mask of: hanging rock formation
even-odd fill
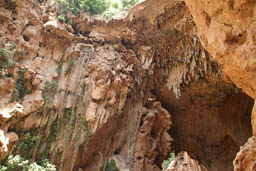
[[[0,93],[1,97],[0,106],[0,161],[4,160],[10,154],[19,154],[23,157],[37,161],[47,158],[61,171],[78,170],[106,170],[111,166],[124,170],[139,171],[155,171],[162,170],[162,162],[167,159],[171,150],[180,154],[171,167],[189,170],[193,168],[200,170],[232,170],[232,161],[239,149],[251,135],[250,118],[248,117],[252,109],[253,101],[232,84],[223,81],[223,77],[227,80],[227,68],[221,63],[221,68],[202,46],[197,35],[197,30],[192,17],[184,2],[165,0],[156,1],[149,0],[132,8],[124,19],[106,22],[84,14],[70,17],[73,26],[60,22],[57,18],[58,13],[52,1],[40,1],[26,0],[6,1],[0,0]],[[241,81],[241,87],[253,98],[255,96],[243,86],[245,82]],[[251,63],[241,65],[247,68]],[[222,66],[226,75],[222,75]],[[237,83],[231,75],[231,80]],[[246,74],[245,79],[250,77]],[[214,59],[218,61],[213,53]],[[231,109],[236,106],[235,110]]]

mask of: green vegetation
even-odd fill
[[[62,71],[63,62],[61,62],[63,61],[59,62],[57,69],[57,73],[60,74]]]
[[[28,160],[26,160],[18,155],[14,156],[13,155],[9,155],[8,159],[1,165],[0,166],[0,171],[56,171],[56,169],[55,165],[49,163],[49,162],[47,159],[42,161],[40,164],[40,165],[35,162],[33,162],[33,163]]]
[[[122,9],[126,11],[130,9],[131,7],[139,2],[139,0],[121,0],[122,5]]]
[[[26,94],[28,94],[32,93],[31,90],[28,89],[25,85],[24,75],[25,71],[24,69],[19,69],[19,76],[15,86],[15,88],[13,92],[12,97],[10,100],[10,102],[19,101],[17,100],[23,101],[24,98]]]
[[[16,43],[7,43],[1,46],[7,46],[8,48],[9,49],[1,48],[0,49],[0,77],[3,77],[7,75],[8,74],[7,70],[9,67],[13,67],[15,63],[13,61],[17,54],[14,51],[17,45]],[[11,60],[12,62],[10,62]]]
[[[58,85],[56,81],[54,80],[51,82],[47,80],[45,83],[43,90],[43,97],[45,104],[46,107],[51,107],[53,105],[53,101],[54,97],[58,90]]]
[[[14,67],[15,65],[15,61],[17,54],[16,50],[17,44],[13,42],[11,43],[7,43],[0,46],[7,47],[5,48],[0,48],[0,77],[8,76],[8,68],[10,67]],[[25,85],[24,75],[25,71],[24,69],[19,69],[18,76],[19,76],[15,86],[15,88],[13,92],[12,97],[9,102],[20,101],[18,100],[23,101],[25,95],[31,93],[31,90],[28,90],[28,89]],[[23,56],[27,54],[24,50],[23,52],[22,50],[21,55],[23,55]]]
[[[167,169],[169,165],[170,165],[173,160],[175,160],[175,155],[172,151],[170,154],[170,156],[166,161],[165,159],[162,165],[164,169]]]
[[[69,123],[68,121],[66,132],[68,132],[67,136],[66,143],[70,142],[70,141],[72,137],[73,136],[71,132],[75,122],[76,118],[76,112],[75,110],[77,109],[73,108],[69,108],[71,109],[67,109],[66,111],[69,118],[68,119]]]
[[[40,146],[40,138],[39,136],[35,136],[33,135],[29,132],[24,135],[23,140],[20,141],[18,145],[18,150],[23,157],[27,158],[31,158],[31,152],[30,154],[31,149],[36,148],[38,149]]]
[[[56,138],[57,138],[58,130],[58,115],[57,117],[52,123],[50,127],[50,133],[48,137],[47,138],[46,146],[45,147],[42,153],[41,154],[42,157],[44,158],[48,158],[49,156],[50,147],[53,142],[55,142]],[[50,113],[50,110],[49,111]]]
[[[68,62],[68,66],[65,71],[65,75],[66,74],[70,73],[74,64],[75,58],[71,58]]]
[[[109,0],[58,0],[58,8],[62,15],[65,14],[70,11],[75,15],[82,11],[82,12],[86,12],[92,15],[98,14],[102,14],[108,7],[109,9],[110,4]]]
[[[105,171],[118,171],[118,170],[116,166],[115,162],[112,158],[112,160],[106,164],[106,166]]]
[[[0,58],[1,56],[0,61],[0,68],[3,69],[7,69],[9,64],[9,59],[8,59],[10,55],[9,51],[4,50],[6,49],[0,48]]]
[[[87,123],[86,126],[85,130],[86,132],[84,146],[83,144],[85,151],[86,153],[88,150],[88,145],[90,141],[91,136],[91,132],[88,126],[87,127]]]
[[[75,106],[71,107],[73,108],[65,109],[65,116],[67,116],[68,120],[67,120],[68,122],[66,126],[65,131],[64,146],[66,146],[66,145],[71,143],[72,135],[73,137],[72,131],[74,124],[75,126],[76,114],[76,110]],[[60,170],[62,170],[63,164],[63,162],[66,156],[66,152],[68,151],[64,150],[63,154],[62,154]],[[74,99],[75,105],[77,104],[77,98]]]
[[[26,94],[30,94],[31,93],[30,89],[29,91],[25,85],[24,76],[25,70],[21,69],[19,69],[19,77],[16,84],[16,88],[18,92],[19,96],[17,97],[22,100],[24,99],[22,98],[24,98]]]
[[[57,3],[58,8],[60,13],[58,17],[60,21],[67,23],[72,24],[72,21],[67,18],[66,15],[68,12],[72,12],[75,16],[76,15],[81,12],[85,12],[91,15],[102,14],[103,14],[104,18],[108,19],[117,14],[122,13],[128,11],[131,7],[137,3],[143,1],[141,0],[121,0],[121,4],[116,3],[118,2],[113,2],[110,0],[58,0]]]

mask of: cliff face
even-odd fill
[[[153,171],[162,169],[162,161],[168,157],[171,150],[179,154],[170,169],[183,170],[233,170],[232,162],[241,145],[251,136],[250,115],[253,104],[252,99],[244,94],[231,83],[224,82],[221,68],[202,46],[196,34],[197,30],[190,14],[184,2],[176,2],[168,0],[153,1],[149,0],[140,4],[131,9],[127,17],[121,20],[113,20],[107,23],[86,15],[72,16],[72,26],[57,21],[57,13],[51,1],[16,0],[18,1],[0,1],[0,35],[1,41],[0,62],[0,92],[1,96],[0,107],[0,159],[3,160],[9,153],[19,154],[26,158],[37,160],[48,158],[57,166],[58,170],[107,170],[113,162],[119,170]],[[227,70],[222,64],[225,75]]]
[[[225,1],[206,1],[202,2],[195,0],[185,0],[193,16],[198,29],[198,34],[203,45],[212,55],[215,60],[222,66],[224,72],[227,76],[227,80],[233,81],[236,85],[244,90],[248,94],[255,99],[255,59],[253,58],[255,50],[255,42],[254,38],[255,24],[255,2],[249,0],[243,1],[223,0]]]
[[[256,3],[250,0],[240,1],[226,0],[222,1],[218,0],[212,1],[186,0],[186,3],[192,14],[198,29],[198,34],[203,45],[213,56],[214,59],[222,66],[222,70],[225,75],[225,80],[234,82],[239,87],[255,100],[256,95],[255,90],[255,45],[256,47],[255,38],[255,17]],[[255,163],[253,151],[255,151],[255,144],[254,137],[251,137],[248,141],[240,150],[234,162],[234,170],[255,170]],[[254,136],[256,131],[255,118],[255,110],[253,110],[251,117],[252,131]]]

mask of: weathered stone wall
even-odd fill
[[[256,98],[255,89],[255,15],[256,5],[255,1],[247,0],[243,1],[225,0],[204,1],[194,0],[185,0],[186,4],[189,8],[192,14],[198,29],[198,35],[203,45],[218,63],[222,66],[222,70],[225,75],[225,80],[234,82],[239,87],[243,89],[243,91],[254,99]],[[252,153],[248,153],[244,152],[244,148],[254,152],[255,149],[253,145],[253,138],[252,136],[241,150],[234,162],[235,170],[255,170],[255,162],[252,156]],[[253,135],[255,136],[255,112],[253,111],[251,116],[252,130]]]
[[[53,5],[53,1],[40,2],[29,0],[5,1],[1,0],[0,5],[0,30],[1,52],[0,89],[0,120],[1,160],[11,153],[20,154],[26,158],[37,160],[48,158],[61,170],[105,170],[113,159],[118,169],[142,170],[161,170],[163,160],[167,158],[171,150],[181,151],[177,146],[170,146],[173,141],[169,133],[172,123],[172,117],[178,114],[179,106],[174,109],[168,103],[179,103],[178,99],[192,95],[193,101],[198,100],[193,93],[189,94],[191,87],[202,88],[201,84],[206,85],[202,94],[204,99],[215,91],[207,92],[207,86],[212,86],[211,90],[219,87],[223,94],[217,97],[223,102],[226,96],[240,91],[232,83],[223,83],[221,69],[201,45],[196,33],[196,28],[189,12],[184,2],[165,0],[157,1],[149,0],[134,7],[123,20],[113,20],[108,23],[83,14],[76,16],[70,16],[73,22],[72,26],[58,21],[57,12]],[[206,157],[202,155],[192,164],[195,169],[198,165],[209,168],[205,163]],[[194,103],[200,108],[205,104]],[[212,111],[220,109],[214,106]],[[235,138],[234,143],[240,145]],[[221,137],[216,143],[221,143]],[[197,148],[200,154],[201,148]],[[188,105],[192,104],[187,100]],[[188,92],[184,91],[188,87]]]

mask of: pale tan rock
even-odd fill
[[[24,109],[22,105],[18,103],[13,103],[9,104],[5,106],[0,108],[0,116],[2,121],[6,121],[12,118],[12,117],[16,117],[14,116],[18,117],[24,114]]]
[[[31,77],[35,75],[35,73],[32,69],[28,68],[27,68],[24,74],[24,79],[29,80],[30,80],[33,78]]]
[[[88,121],[90,123],[94,123],[96,120],[97,104],[92,102],[88,105],[88,107],[85,115],[86,117],[86,121]]]
[[[116,167],[118,170],[119,171],[129,171],[129,169],[125,161],[122,156],[118,155],[114,155],[112,159],[113,160],[114,160]]]
[[[116,101],[116,91],[114,90],[110,90],[112,91],[108,91],[108,99],[111,99],[109,100],[108,101],[109,106],[110,105],[114,105]]]
[[[239,87],[243,89],[246,93],[255,99],[256,95],[255,91],[256,89],[256,63],[254,55],[256,46],[256,43],[254,39],[256,24],[255,20],[256,14],[256,10],[255,3],[253,3],[249,0],[240,1],[218,0],[213,1],[209,0],[204,1],[198,0],[185,0],[186,4],[189,8],[192,14],[198,29],[198,34],[203,46],[208,50],[213,57],[215,61],[222,65],[223,69],[222,71]]]
[[[65,29],[64,25],[60,23],[56,18],[54,21],[50,21],[46,22],[43,26],[44,30],[50,33],[55,34],[57,35],[55,36],[63,37],[69,40],[71,40],[73,36],[72,34]]]
[[[56,62],[60,62],[62,58],[64,53],[63,52],[63,48],[61,44],[58,44],[58,42],[53,43],[56,45],[53,47],[53,58]]]
[[[32,87],[33,89],[31,82],[30,81],[26,81],[25,84],[24,84],[27,89],[27,90],[32,91]]]
[[[42,95],[42,91],[40,90],[36,90],[33,94],[29,94],[24,97],[24,101],[22,102],[22,106],[24,106],[24,112],[22,116],[20,117],[22,117],[26,116],[35,111],[39,109],[44,103],[44,101]]]
[[[65,108],[71,108],[73,104],[73,96],[72,95],[68,95],[67,98],[67,102]]]
[[[256,136],[256,104],[255,106],[256,103],[254,102],[254,106],[252,110],[251,119],[252,130],[253,136]]]
[[[207,171],[206,167],[190,157],[187,152],[180,152],[175,158],[174,162],[173,160],[172,162],[166,170],[167,171]]]
[[[256,166],[256,160],[255,162],[256,152],[256,137],[252,136],[254,137],[249,138],[246,144],[241,147],[240,146],[240,151],[238,152],[236,157],[233,162],[234,166],[234,171],[254,171]]]
[[[30,47],[34,49],[34,51],[36,51],[38,46],[34,46],[36,45],[40,42],[36,41],[39,39],[40,34],[37,33],[40,33],[41,30],[39,29],[41,29],[40,25],[35,26],[31,25],[30,25],[26,27],[23,33],[23,40],[30,43],[32,46]]]
[[[32,84],[34,87],[38,87],[41,82],[42,82],[43,78],[40,74],[37,74],[33,77]]]
[[[99,87],[95,87],[92,91],[91,95],[92,99],[96,100],[100,100],[104,98],[102,97],[104,97],[106,93],[106,89],[105,86],[101,86]]]
[[[9,139],[9,144],[12,144],[18,142],[19,139],[17,134],[14,132],[8,132],[6,137]]]
[[[140,59],[144,69],[149,69],[153,59],[153,55],[152,52],[151,47],[147,46],[141,46],[138,50],[138,54],[140,57]]]
[[[51,49],[50,51],[47,47],[43,47],[39,49],[38,54],[38,55],[43,56],[47,56],[51,53]]]
[[[33,62],[33,67],[36,72],[40,72],[42,62],[42,58],[38,57],[34,59]]]
[[[8,146],[9,142],[8,138],[4,135],[4,131],[1,129],[0,130],[0,160],[4,160],[3,159],[8,153]]]
[[[89,83],[89,79],[87,78],[85,78],[84,81],[85,86],[87,86]]]
[[[19,139],[18,135],[14,132],[8,132],[6,136],[7,137],[9,141],[8,148],[8,153],[11,154],[15,148],[17,143],[19,140]]]
[[[9,142],[8,138],[4,135],[4,132],[1,128],[0,130],[0,154],[1,158],[4,152],[5,154],[8,150],[8,147],[7,147],[9,143]]]
[[[0,103],[0,107],[1,107],[7,104],[11,98],[15,87],[15,83],[14,79],[10,78],[2,78],[4,79],[0,79],[0,96],[1,98]]]

